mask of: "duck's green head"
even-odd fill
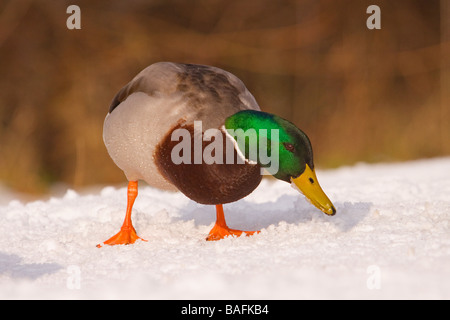
[[[333,205],[320,186],[314,170],[313,153],[310,141],[306,134],[299,129],[292,123],[278,116],[260,111],[248,110],[243,110],[227,118],[225,122],[225,127],[230,134],[235,138],[241,151],[247,160],[258,162],[263,167],[270,169],[269,172],[276,178],[290,183],[302,192],[313,205],[328,215],[333,215],[337,212]],[[251,138],[256,135],[256,139]],[[274,161],[278,162],[274,166]]]

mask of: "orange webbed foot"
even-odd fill
[[[118,233],[102,243],[97,245],[98,249],[104,245],[126,245],[135,243],[135,241],[139,239],[147,242],[147,240],[143,239],[137,235],[136,231],[135,231],[134,227],[130,226],[132,227],[122,227],[120,231]]]
[[[229,236],[233,236],[240,237],[244,232],[246,236],[250,236],[256,233],[260,233],[260,231],[244,231],[233,229],[228,228],[226,224],[222,205],[216,205],[216,210],[217,218],[216,222],[214,226],[209,233],[206,239],[208,241],[214,241],[222,239]]]
[[[212,229],[206,239],[208,241],[215,241],[223,239],[229,236],[233,236],[240,237],[244,232],[246,236],[250,236],[256,233],[260,233],[260,231],[246,231],[231,229],[227,227],[225,228],[221,227],[216,224]]]
[[[128,185],[127,196],[127,207],[125,219],[122,226],[120,231],[115,235],[101,244],[98,244],[97,247],[100,248],[104,245],[134,244],[137,239],[144,241],[148,241],[137,236],[136,232],[132,224],[131,215],[133,205],[138,193],[138,181],[130,181]]]

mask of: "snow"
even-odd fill
[[[285,182],[267,179],[249,196],[237,202],[223,206],[229,227],[251,230],[261,229],[261,233],[251,237],[230,238],[214,242],[204,241],[215,220],[215,207],[198,205],[179,193],[169,193],[142,185],[134,207],[133,221],[138,234],[149,241],[127,246],[95,247],[117,232],[123,220],[126,203],[126,187],[103,187],[101,191],[82,194],[69,189],[64,196],[29,202],[3,197],[0,206],[0,299],[297,299],[450,299],[450,158],[437,158],[394,164],[363,164],[331,170],[317,170],[318,179],[337,209],[337,215],[330,217],[317,210]]]

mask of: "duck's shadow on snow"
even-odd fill
[[[55,263],[24,263],[21,257],[17,255],[13,254],[7,254],[0,251],[0,276],[5,274],[10,276],[13,278],[29,279],[34,280],[46,274],[51,274],[56,272],[63,267]]]
[[[369,214],[372,203],[366,202],[358,202],[354,203],[346,202],[334,202],[337,212],[334,216],[328,216],[317,209],[309,203],[302,197],[290,195],[284,195],[272,202],[258,203],[251,202],[244,199],[236,202],[224,205],[225,218],[229,227],[244,230],[259,230],[264,229],[272,225],[277,225],[281,222],[285,222],[289,224],[305,224],[313,222],[318,223],[329,223],[335,225],[340,231],[345,232],[349,231],[357,225]],[[197,226],[204,225],[210,225],[214,223],[216,218],[215,207],[210,205],[201,205],[191,201],[182,211],[182,215],[177,218],[183,221],[188,221],[193,220]]]

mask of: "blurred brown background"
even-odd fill
[[[0,184],[24,192],[46,192],[55,183],[62,182],[73,188],[81,188],[88,185],[124,182],[125,178],[109,157],[102,142],[102,124],[110,103],[116,92],[142,69],[156,61],[173,61],[214,65],[228,70],[242,79],[265,111],[276,113],[294,122],[308,134],[312,141],[317,165],[323,169],[361,162],[397,161],[446,155],[450,155],[450,62],[450,0],[436,0],[341,0],[230,0],[176,1],[162,0],[146,1],[104,0],[88,1],[0,0]],[[71,3],[81,7],[81,30],[66,29],[67,8]],[[381,30],[366,29],[367,7],[376,3],[381,9]]]

